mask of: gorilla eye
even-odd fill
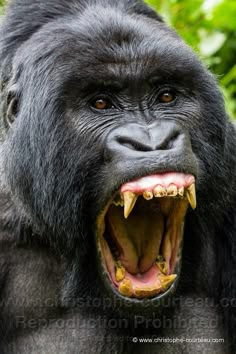
[[[169,92],[167,91],[162,93],[161,93],[159,97],[159,101],[162,103],[169,103],[174,101],[176,97],[174,93],[173,92]]]
[[[109,100],[104,98],[99,98],[101,99],[98,99],[93,102],[92,106],[98,110],[105,110],[114,108],[114,105]]]

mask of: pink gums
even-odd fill
[[[137,194],[141,194],[145,191],[153,191],[154,188],[159,185],[165,188],[166,188],[172,184],[174,184],[177,188],[184,187],[188,187],[192,184],[195,183],[195,179],[193,175],[175,172],[169,172],[165,173],[155,174],[143,177],[130,182],[125,183],[121,188],[121,192],[123,193],[127,191],[129,191]]]
[[[143,274],[133,275],[127,272],[126,277],[126,279],[130,279],[133,287],[143,288],[147,287],[152,286],[155,284],[161,285],[160,284],[160,282],[157,277],[161,273],[155,264],[148,270],[148,271]]]

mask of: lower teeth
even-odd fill
[[[116,261],[115,269],[115,273],[116,281],[118,282],[122,282],[120,281],[124,280],[126,272],[124,267],[121,265],[119,261],[117,263]]]
[[[124,296],[131,297],[132,295],[132,288],[131,281],[128,279],[124,279],[122,283],[120,284],[119,289],[120,294]]]
[[[140,287],[135,287],[133,290],[132,285],[130,279],[125,278],[119,286],[119,290],[120,294],[127,297],[131,297],[133,295],[141,298],[149,297],[152,295],[157,295],[158,293],[166,291],[173,283],[177,276],[176,274],[168,275],[160,274],[157,278],[157,283],[152,286]]]
[[[162,274],[167,275],[169,270],[168,268],[169,268],[167,263],[162,255],[159,255],[156,260],[156,264],[158,268],[161,272]]]
[[[157,281],[151,286],[142,286],[133,288],[131,280],[128,278],[126,278],[126,270],[119,260],[115,262],[115,278],[118,283],[120,283],[119,287],[119,291],[121,295],[128,297],[135,296],[139,298],[143,298],[153,296],[158,294],[158,293],[166,291],[173,283],[176,278],[176,274],[167,275],[169,270],[167,269],[169,268],[167,263],[162,255],[159,255],[156,260],[156,264],[161,273],[157,275]]]

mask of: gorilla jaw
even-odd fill
[[[183,237],[184,221],[189,203],[194,210],[196,205],[195,180],[193,176],[181,173],[170,172],[144,177],[124,184],[116,194],[110,200],[105,209],[98,218],[97,226],[98,238],[98,246],[103,266],[108,273],[111,284],[122,296],[137,298],[152,298],[164,293],[168,290],[175,281],[180,268],[181,250],[181,242]]]

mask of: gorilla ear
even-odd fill
[[[6,118],[6,122],[8,126],[11,126],[14,122],[16,118],[18,110],[18,100],[15,92],[11,91],[8,93],[7,100]]]

